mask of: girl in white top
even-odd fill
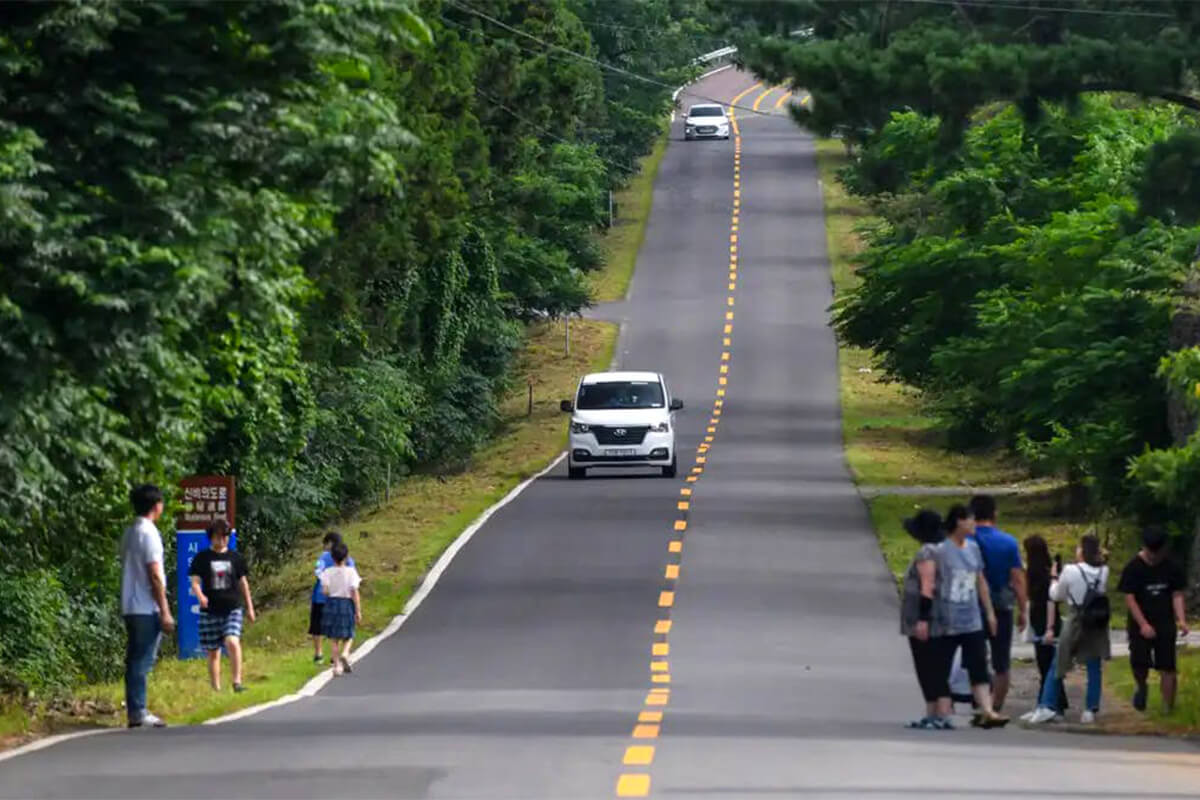
[[[355,567],[348,564],[348,548],[343,542],[339,542],[329,551],[336,565],[324,569],[319,576],[322,591],[326,597],[325,607],[322,613],[322,634],[331,641],[334,676],[352,672],[349,656],[357,624],[362,620],[360,589],[361,579]]]
[[[1059,682],[1052,677],[1063,678],[1076,661],[1086,664],[1087,680],[1085,708],[1079,720],[1085,724],[1093,723],[1100,706],[1102,678],[1102,661],[1111,657],[1111,647],[1107,625],[1095,627],[1084,624],[1082,612],[1090,591],[1097,595],[1105,595],[1109,574],[1098,537],[1088,533],[1081,540],[1076,552],[1077,562],[1064,567],[1061,576],[1051,584],[1049,594],[1051,601],[1067,603],[1068,615],[1060,637],[1056,654],[1043,689],[1038,708],[1028,716],[1027,721],[1036,724],[1048,722],[1057,717]]]

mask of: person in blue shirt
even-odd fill
[[[314,573],[316,579],[312,592],[310,611],[310,620],[308,632],[312,638],[314,647],[313,663],[319,664],[323,662],[323,650],[322,621],[326,598],[321,588],[320,575],[326,569],[335,565],[331,552],[332,548],[343,541],[342,535],[335,531],[329,531],[323,538],[323,551],[316,561]],[[355,567],[354,559],[350,557],[347,562],[346,566]]]
[[[979,494],[970,500],[970,509],[976,521],[975,540],[982,554],[985,574],[998,622],[995,633],[989,636],[992,668],[994,672],[992,706],[998,711],[1002,708],[1010,687],[1011,652],[1014,629],[1014,607],[1016,611],[1018,629],[1023,631],[1027,623],[1027,599],[1026,576],[1017,539],[996,527],[996,503],[993,497]]]

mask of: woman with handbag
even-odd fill
[[[1084,724],[1093,724],[1100,705],[1102,681],[1102,661],[1111,657],[1109,626],[1111,612],[1106,591],[1109,574],[1098,537],[1092,533],[1082,537],[1077,552],[1077,562],[1066,566],[1061,575],[1050,587],[1049,596],[1052,601],[1066,601],[1070,613],[1063,627],[1051,669],[1051,676],[1045,683],[1038,707],[1028,720],[1033,725],[1051,721],[1056,717],[1061,681],[1077,661],[1084,663],[1087,671],[1085,708],[1079,721]]]

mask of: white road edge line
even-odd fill
[[[709,71],[699,76],[694,80],[677,88],[672,96],[673,105],[670,120],[673,124],[676,120],[676,112],[674,106],[680,94],[685,88],[706,78],[723,71],[732,68],[735,64],[728,64]]]
[[[398,632],[409,617],[431,593],[441,577],[457,554],[494,514],[512,502],[533,483],[555,469],[566,458],[566,452],[561,452],[542,470],[517,485],[500,500],[481,513],[446,549],[436,561],[424,580],[406,604],[402,612],[391,620],[384,630],[361,645],[352,654],[349,661],[356,663],[367,656],[381,643]],[[328,669],[311,679],[297,692],[220,717],[205,721],[202,725],[217,725],[241,719],[315,695],[332,680],[332,669]],[[0,762],[50,747],[71,740],[96,735],[120,732],[122,728],[103,728],[57,735],[37,740],[0,754]]]
[[[457,554],[494,514],[512,502],[530,485],[550,472],[561,463],[566,456],[566,452],[562,452],[540,471],[516,486],[499,501],[487,509],[469,525],[439,557],[418,589],[406,604],[402,612],[391,620],[384,630],[355,649],[349,660],[354,664],[368,655],[381,643],[398,632],[406,621],[432,592],[440,578]],[[206,721],[203,725],[216,725],[240,719],[314,695],[333,679],[332,668],[314,677],[297,692],[278,699]]]
[[[0,762],[50,747],[66,741],[95,735],[118,732],[120,728],[103,728],[55,735],[36,740],[0,754]]]

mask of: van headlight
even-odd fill
[[[668,422],[662,422],[650,426],[649,431],[657,433],[666,433],[670,432],[670,427]]]
[[[590,427],[588,424],[580,422],[572,421],[570,427],[571,432],[579,434],[590,432]]]

